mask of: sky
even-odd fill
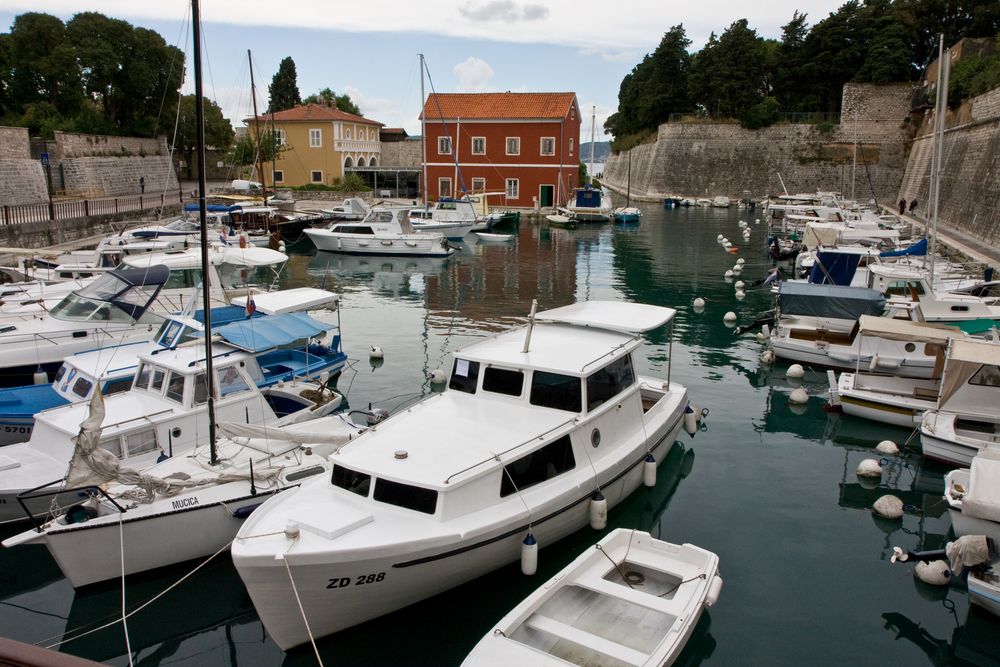
[[[366,117],[419,135],[421,101],[418,53],[423,53],[436,92],[576,92],[583,119],[580,143],[591,140],[591,109],[596,115],[597,141],[605,140],[602,122],[616,110],[620,80],[648,53],[655,49],[666,30],[681,22],[697,51],[713,32],[720,34],[733,22],[745,17],[762,37],[776,38],[795,10],[807,13],[810,26],[834,12],[846,0],[773,0],[756,3],[734,0],[683,2],[676,0],[619,0],[611,4],[580,0],[391,0],[286,0],[266,3],[259,0],[201,0],[205,95],[216,102],[235,126],[252,114],[247,48],[252,50],[258,109],[267,108],[267,88],[283,57],[291,56],[296,65],[299,89],[303,97],[327,87],[350,96]],[[183,92],[193,92],[189,0],[88,0],[84,8],[155,30],[187,54],[188,70]],[[0,27],[8,32],[16,15],[29,11],[46,12],[67,20],[82,7],[71,0],[0,0]],[[431,93],[431,84],[425,82],[425,93]]]

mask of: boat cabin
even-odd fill
[[[1000,420],[997,415],[997,407],[1000,403],[1000,345],[992,342],[979,342],[964,340],[952,340],[948,346],[937,409],[957,413],[956,431],[964,429],[976,433],[975,437],[1000,442]]]
[[[374,207],[362,221],[348,221],[336,223],[330,227],[330,231],[340,234],[350,234],[376,236],[406,234],[415,233],[410,221],[410,209],[395,207]]]

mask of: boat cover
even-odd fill
[[[824,285],[785,281],[779,285],[778,302],[780,315],[810,316],[856,320],[862,315],[878,315],[883,312],[885,304],[885,296],[876,290],[865,288],[834,285]]]
[[[541,321],[558,322],[580,326],[589,326],[627,333],[644,332],[660,327],[673,319],[676,313],[674,309],[653,305],[607,301],[586,301],[536,313],[536,320]]]
[[[577,189],[576,192],[575,206],[583,208],[599,208],[601,204],[601,191],[589,187]]]
[[[859,330],[861,334],[868,335],[895,341],[943,344],[952,339],[965,337],[963,333],[958,327],[940,324],[912,322],[883,317],[877,317],[863,314],[859,319]]]
[[[258,353],[323,334],[333,327],[314,319],[306,313],[298,312],[240,321],[224,325],[214,330],[216,334],[232,345],[252,353]]]
[[[74,292],[82,298],[108,302],[120,309],[136,320],[141,317],[156,298],[160,290],[169,277],[170,273],[169,269],[160,263],[146,268],[115,269],[102,275],[92,283]]]
[[[985,447],[972,459],[969,483],[969,487],[962,501],[962,513],[969,516],[993,521],[1000,522],[1000,448],[994,447]]]
[[[892,251],[887,251],[880,253],[879,257],[921,256],[925,256],[927,254],[928,244],[928,239],[923,239],[903,249]]]
[[[1000,345],[990,342],[977,342],[961,340],[953,340],[949,345],[938,403],[939,408],[943,407],[951,397],[985,365],[1000,366]],[[983,385],[984,389],[992,385],[987,384]]]
[[[850,286],[862,255],[851,253],[827,252],[818,252],[808,280],[815,284],[832,284]]]

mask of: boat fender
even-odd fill
[[[942,559],[928,562],[919,561],[914,569],[914,575],[923,582],[932,585],[948,585],[952,574],[948,563]]]
[[[417,243],[413,241],[405,241],[405,245],[409,247],[413,248],[417,247]]]
[[[721,234],[720,233],[717,237],[717,242],[721,244],[723,242],[724,238],[725,237]]]
[[[603,530],[607,524],[608,511],[607,500],[600,491],[595,491],[591,498],[589,506],[590,520],[591,527],[595,530]]]
[[[255,504],[244,506],[236,509],[233,513],[233,517],[239,519],[245,519],[250,516],[251,513],[263,503],[255,503]]]
[[[33,374],[33,385],[43,385],[49,383],[48,375],[41,366],[38,366]]]
[[[795,363],[795,364],[790,365],[786,371],[786,378],[799,379],[803,377],[805,372],[803,366],[799,364]]]
[[[883,440],[877,444],[875,448],[879,453],[894,456],[899,453],[899,448],[892,440]]]
[[[803,387],[796,387],[790,394],[788,399],[791,404],[802,405],[808,402],[809,398],[808,392]]]
[[[760,361],[766,365],[774,364],[775,359],[775,355],[773,350],[768,349],[763,351],[760,355]]]
[[[722,245],[726,246],[726,245],[730,244],[728,238],[723,237],[721,241]]]
[[[735,275],[733,270],[729,269],[728,271],[727,269],[724,275],[725,278],[731,278]]]
[[[760,219],[755,219],[755,224],[760,224]]]
[[[657,471],[655,458],[651,452],[647,454],[647,456],[643,464],[643,482],[646,487],[651,488],[655,487],[656,483],[656,477]]]
[[[856,471],[857,477],[866,477],[870,478],[881,477],[882,473],[882,468],[877,460],[868,458],[870,459],[865,459],[860,462]]]
[[[759,332],[755,335],[755,339],[756,339],[758,343],[764,343],[766,339],[765,334],[764,336],[763,332]]]
[[[732,311],[727,311],[724,316],[724,322],[729,323],[735,323],[737,320],[737,315]]]
[[[705,306],[705,299],[700,297],[698,297],[694,299],[693,304],[694,308],[704,308]]]
[[[690,435],[694,435],[697,431],[698,414],[689,403],[685,408],[683,419],[683,426],[685,431]]]
[[[527,576],[535,575],[537,569],[537,555],[538,547],[537,542],[533,535],[529,532],[522,542],[521,549],[521,569],[523,574]]]
[[[428,378],[432,383],[437,384],[441,384],[446,381],[447,377],[442,369],[434,369],[428,376]]]
[[[723,584],[723,579],[717,575],[713,577],[713,578],[709,586],[705,602],[706,606],[711,607],[717,602],[720,596]]]
[[[247,248],[248,244],[248,238],[246,233],[242,232],[239,236],[239,248],[243,249]]]
[[[745,297],[746,295],[745,291],[741,290],[737,290],[735,293],[735,298],[738,300],[742,301]]]
[[[339,238],[337,238],[337,246],[338,250],[341,250],[342,248],[342,240]]]
[[[872,506],[873,511],[880,516],[890,519],[900,519],[903,515],[904,510],[902,500],[897,497],[890,494],[886,494],[877,499]]]
[[[745,259],[741,258],[739,258],[738,260],[737,258],[736,264],[743,266],[745,263]]]
[[[733,272],[736,276],[741,274],[743,269],[742,265],[738,264],[735,264],[733,268]]]
[[[384,354],[382,348],[378,346],[371,346],[369,354],[370,359],[384,359]]]
[[[393,244],[394,243],[390,240],[382,240],[381,243],[381,245],[386,246],[392,246]]]
[[[872,355],[869,365],[869,371],[875,371],[878,367],[879,363],[879,359],[878,355]]]
[[[745,286],[746,286],[744,281],[740,280],[739,280],[734,283],[734,288],[738,291],[744,290]]]

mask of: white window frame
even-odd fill
[[[272,130],[273,134],[277,137],[278,146],[285,146],[287,142],[286,137],[286,133],[284,129],[279,129]]]
[[[555,137],[541,137],[540,140],[539,151],[541,156],[555,156],[556,152],[556,144]],[[545,142],[547,141],[551,142],[551,151],[547,152],[545,150]]]
[[[471,153],[474,155],[486,155],[486,137],[480,136],[475,136],[471,138]],[[482,145],[482,149],[478,151],[476,149],[476,141],[481,141]]]
[[[507,199],[520,199],[519,190],[519,179],[515,178],[507,178],[505,181],[505,191]]]
[[[438,177],[438,194],[439,198],[449,197],[448,198],[453,197],[452,178],[450,177]],[[447,190],[447,194],[445,194],[445,190]]]
[[[520,155],[520,137],[506,137],[505,142],[505,154],[509,156],[513,156]],[[512,153],[511,148],[511,141],[515,142],[515,149]]]
[[[272,170],[272,179],[274,183],[284,183],[284,177],[283,170]]]
[[[574,140],[573,138],[569,138],[569,142],[568,144],[569,150],[569,154],[571,157],[574,153]]]
[[[309,128],[309,144],[310,148],[322,148],[322,128]]]
[[[486,179],[482,177],[473,177],[471,180],[472,192],[485,192],[486,188]]]
[[[310,183],[323,183],[325,182],[323,170],[310,170]],[[315,180],[315,174],[319,174],[320,176],[319,180]]]
[[[437,137],[437,153],[440,155],[452,155],[452,138],[446,135]]]

